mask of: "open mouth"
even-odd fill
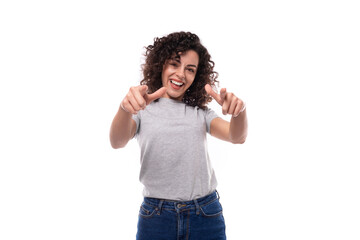
[[[172,80],[170,80],[171,84],[172,87],[177,90],[181,88],[184,84],[184,83]]]

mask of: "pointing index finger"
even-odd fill
[[[223,102],[225,100],[226,94],[227,93],[226,88],[222,88],[220,91],[220,96]]]
[[[214,92],[214,91],[209,84],[206,84],[205,87],[206,92],[212,97],[221,105],[222,105],[222,101],[223,102],[220,95]]]
[[[139,89],[142,96],[143,94],[143,97],[146,93],[148,89],[148,86],[146,85],[142,85],[138,87],[140,88]]]

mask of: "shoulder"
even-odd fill
[[[218,115],[213,109],[212,109],[208,107],[205,109],[201,109],[202,112],[206,118],[210,118],[212,119],[219,116]]]

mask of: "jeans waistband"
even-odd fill
[[[196,214],[199,215],[200,213],[200,205],[205,205],[205,204],[213,201],[216,199],[220,199],[220,197],[216,189],[215,191],[210,194],[200,198],[189,201],[175,201],[171,200],[154,198],[144,197],[144,202],[151,205],[156,206],[155,210],[156,210],[158,215],[162,214],[161,213],[162,208],[169,208],[173,209],[177,211],[181,211],[181,209],[187,208],[195,206],[196,210]]]
[[[158,206],[160,205],[164,207],[175,207],[179,205],[179,204],[182,205],[191,206],[191,205],[195,206],[199,205],[203,205],[214,200],[215,199],[220,199],[220,197],[216,189],[215,191],[210,194],[203,197],[188,201],[183,201],[171,200],[154,198],[144,197],[144,202],[145,202],[151,205]]]

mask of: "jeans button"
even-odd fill
[[[177,208],[179,208],[179,209],[186,206],[186,204],[177,204]]]

